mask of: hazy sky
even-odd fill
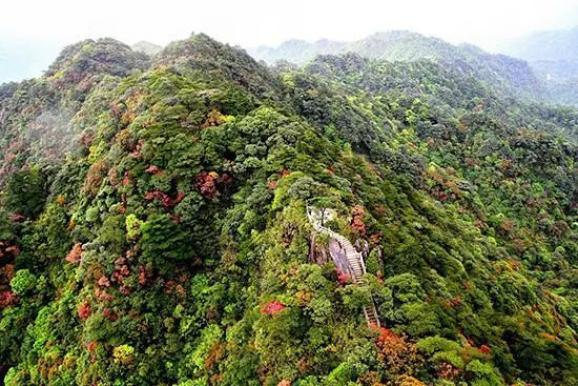
[[[110,36],[131,44],[141,40],[146,40],[159,44],[186,37],[192,32],[204,32],[222,41],[243,46],[273,45],[290,38],[313,40],[324,38],[340,40],[355,40],[375,32],[396,29],[406,29],[443,38],[453,43],[470,42],[491,50],[497,42],[517,37],[538,30],[568,28],[578,25],[578,0],[396,0],[392,1],[366,0],[205,0],[201,1],[189,0],[137,1],[129,0],[7,0],[0,7],[0,82],[39,74],[54,58],[63,46],[84,38]]]

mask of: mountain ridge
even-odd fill
[[[468,44],[457,46],[452,45],[438,38],[425,36],[417,33],[401,30],[373,34],[363,39],[351,42],[334,42],[322,40],[312,43],[295,40],[283,43],[276,48],[264,47],[248,50],[255,58],[266,61],[271,64],[278,60],[282,59],[302,65],[314,59],[316,55],[335,54],[341,54],[352,52],[373,59],[397,61],[433,60],[460,68],[464,71],[480,76],[495,87],[503,88],[504,92],[534,99],[539,98],[544,93],[542,85],[530,68],[524,61],[499,54],[486,53],[478,47]]]

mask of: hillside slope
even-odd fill
[[[247,54],[200,34],[167,46],[152,59],[110,39],[82,42],[67,48],[43,78],[0,87],[0,312],[0,371],[6,385],[403,385],[450,384],[495,385],[517,384],[568,385],[578,382],[577,202],[578,194],[578,113],[571,109],[556,109],[508,98],[471,73],[423,59],[397,63],[352,55],[322,56],[303,68],[261,66]],[[314,230],[307,217],[307,207],[332,209],[336,217],[324,225],[348,239],[365,259],[367,275],[356,284],[331,261],[332,242]],[[362,311],[372,299],[382,327],[367,326]]]

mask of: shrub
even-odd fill
[[[15,275],[10,282],[10,285],[14,293],[18,295],[23,295],[32,290],[33,290],[36,284],[36,276],[27,269],[22,269],[17,271],[16,271]]]
[[[125,344],[113,348],[113,354],[114,362],[118,364],[126,366],[131,365],[134,361],[135,354],[135,350],[132,346]]]

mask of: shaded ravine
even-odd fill
[[[312,207],[307,207],[307,213],[309,221],[316,232],[329,236],[330,241],[339,245],[339,251],[333,248],[329,248],[330,255],[337,266],[343,265],[341,259],[341,253],[345,256],[349,273],[354,284],[359,285],[364,285],[363,277],[366,273],[365,265],[362,254],[358,252],[347,238],[323,225],[324,220],[328,217],[334,216],[332,212],[328,209],[320,209]],[[363,306],[363,312],[369,327],[375,326],[380,327],[380,323],[373,299],[371,298],[370,304]]]

